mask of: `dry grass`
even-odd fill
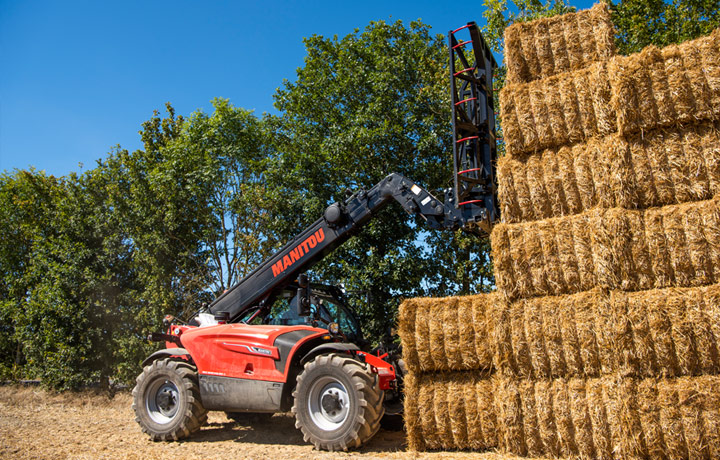
[[[608,72],[612,89],[612,106],[617,114],[618,132],[628,134],[683,123],[694,123],[700,120],[717,118],[720,114],[720,29],[714,31],[711,35],[661,49],[651,46],[636,54],[628,56],[617,56],[609,61]]]
[[[598,135],[606,135],[616,131],[616,116],[611,101],[612,91],[608,79],[606,62],[598,62],[585,68],[528,83],[506,85],[500,92],[499,96],[506,154],[513,157],[539,152],[545,149],[582,141]]]
[[[348,458],[371,459],[414,459],[521,460],[517,456],[492,452],[434,452],[418,453],[405,451],[405,433],[381,430],[368,444],[358,451],[348,452],[321,452],[304,442],[301,433],[294,426],[294,418],[287,414],[277,414],[269,421],[250,426],[229,421],[222,412],[211,412],[207,425],[185,442],[153,442],[139,430],[130,407],[131,397],[127,394],[119,394],[113,399],[91,393],[71,394],[53,394],[37,389],[28,389],[0,386],[0,458],[18,460],[158,460],[185,459],[190,460],[231,459],[317,459],[332,460]]]
[[[516,223],[577,214],[596,207],[604,208],[619,207],[630,209],[640,209],[709,199],[720,192],[720,123],[705,122],[685,127],[660,129],[641,135],[632,135],[627,138],[615,134],[566,147],[548,149],[539,154],[517,158],[506,156],[498,160],[497,169],[499,200],[504,223]]]
[[[610,459],[653,458],[717,458],[720,454],[720,376],[685,377],[668,379],[638,379],[613,375],[595,379],[520,380],[497,376],[488,379],[469,372],[417,376],[406,393],[406,407],[417,406],[406,414],[412,449],[458,449],[495,447],[518,455]],[[471,390],[458,393],[457,387]]]
[[[627,210],[619,208],[590,210],[573,216],[515,224],[497,224],[491,236],[496,283],[499,293],[510,300],[540,296],[571,294],[598,287],[635,291],[655,288],[699,286],[720,281],[720,209],[716,199],[639,211]]]
[[[508,83],[523,83],[586,67],[595,62],[609,59],[615,52],[613,27],[607,5],[602,2],[587,10],[523,23],[515,23],[506,29],[504,35]]]

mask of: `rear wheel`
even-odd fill
[[[378,376],[371,372],[369,366],[353,358],[336,354],[319,356],[307,364],[297,379],[292,411],[296,418],[296,427],[302,431],[306,442],[312,442],[316,448],[333,451],[357,448],[370,439],[378,431],[384,411],[383,404],[383,392],[379,387]]]
[[[207,412],[201,404],[196,368],[187,362],[170,359],[160,359],[145,367],[142,373],[138,376],[136,385],[133,391],[133,409],[136,415],[136,420],[144,432],[150,435],[151,439],[155,441],[161,440],[166,441],[182,439],[199,430],[207,419]]]

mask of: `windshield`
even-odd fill
[[[329,323],[334,322],[338,323],[341,332],[351,340],[358,340],[362,337],[359,326],[351,311],[337,299],[330,296],[315,293],[311,298],[311,316],[318,319],[318,326],[326,328]],[[308,316],[297,316],[297,297],[280,297],[274,303],[268,316],[264,318],[256,317],[249,324],[294,325],[308,325]],[[239,321],[248,321],[257,309],[251,309],[242,316]]]

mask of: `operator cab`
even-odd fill
[[[279,293],[272,302],[269,308],[250,308],[240,316],[237,321],[249,324],[282,325],[286,326],[307,325],[323,328],[328,328],[331,323],[336,323],[339,328],[339,333],[345,336],[347,341],[359,345],[364,342],[362,332],[357,319],[349,306],[341,289],[336,286],[312,283],[310,287],[309,306],[309,315],[299,315],[297,291],[299,287],[295,284],[290,284]]]

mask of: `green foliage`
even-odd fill
[[[720,0],[675,0],[671,1],[655,0],[623,0],[616,3],[610,2],[613,21],[616,27],[618,52],[622,54],[630,54],[636,52],[649,45],[665,46],[674,44],[708,34],[714,29],[720,26]]]

